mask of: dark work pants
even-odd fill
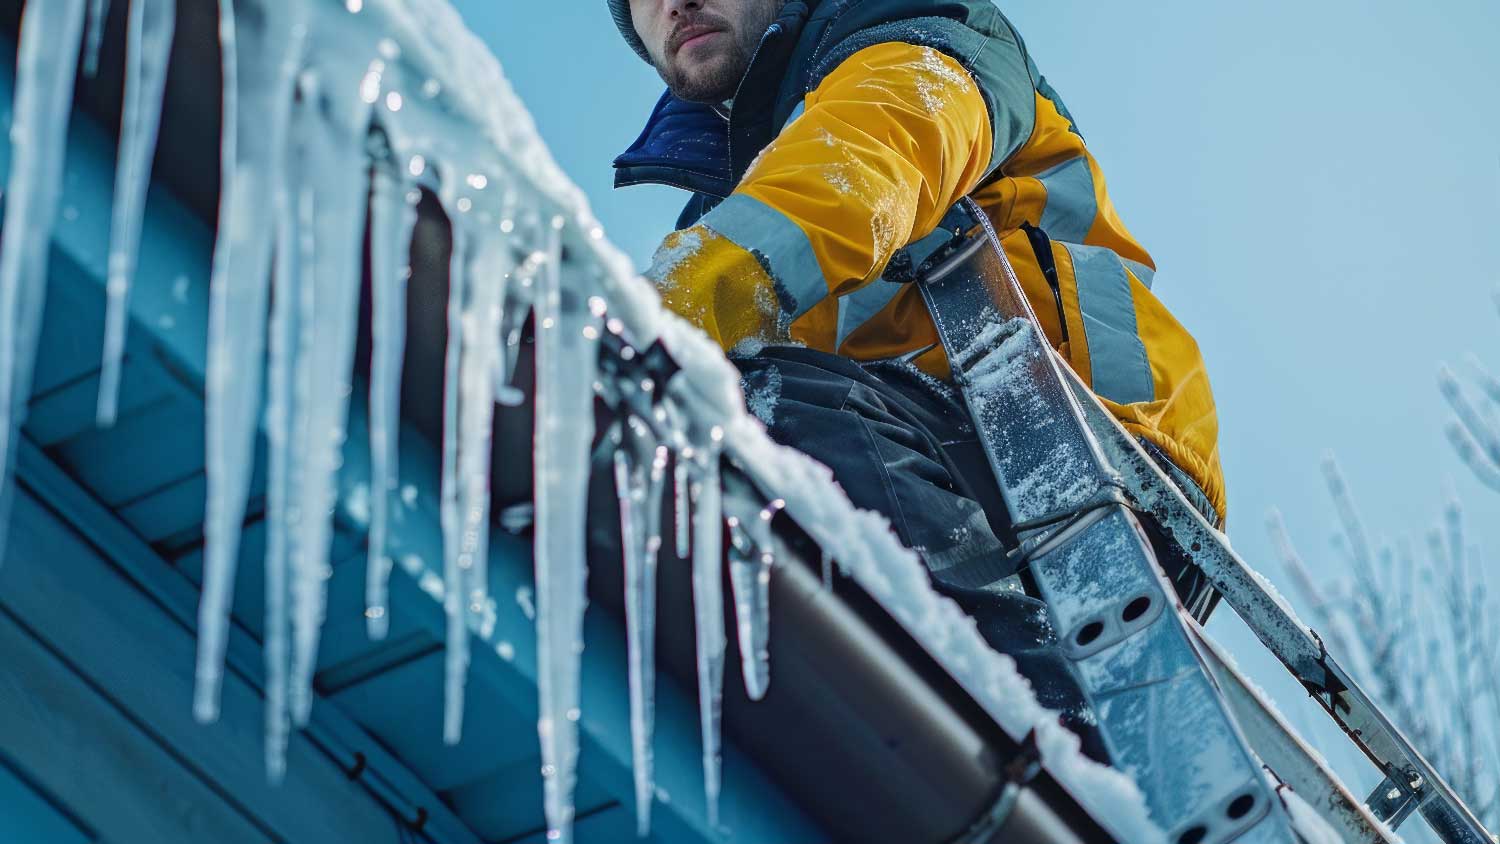
[[[1084,698],[1057,643],[1044,603],[1022,591],[1005,553],[1014,543],[1004,506],[960,394],[952,387],[902,362],[857,363],[847,358],[803,348],[777,347],[734,361],[741,371],[747,403],[776,442],[796,448],[827,466],[855,506],[885,514],[902,543],[920,554],[936,586],[976,619],[980,632],[994,649],[1011,656],[1031,683],[1041,704],[1061,712],[1064,722],[1083,737],[1085,752],[1107,762]]]

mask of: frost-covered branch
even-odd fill
[[[1338,519],[1333,545],[1344,555],[1352,577],[1319,585],[1290,537],[1279,512],[1271,512],[1267,528],[1284,567],[1332,646],[1349,655],[1357,674],[1416,745],[1450,777],[1455,788],[1474,802],[1471,806],[1490,825],[1500,822],[1500,779],[1493,763],[1500,749],[1500,681],[1497,677],[1495,608],[1489,598],[1478,549],[1467,542],[1462,507],[1456,496],[1449,495],[1437,524],[1426,533],[1426,557],[1419,562],[1406,542],[1372,544],[1342,471],[1330,455],[1322,466]]]
[[[1480,398],[1477,405],[1451,368],[1445,364],[1439,369],[1438,384],[1440,392],[1455,413],[1455,419],[1446,426],[1445,433],[1455,451],[1480,481],[1493,489],[1500,491],[1500,378],[1484,365],[1477,355],[1470,355],[1469,362]],[[1500,289],[1492,296],[1500,311]]]

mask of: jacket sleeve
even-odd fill
[[[663,243],[648,274],[658,285],[666,305],[703,328],[727,350],[744,341],[777,341],[793,337],[819,347],[827,345],[805,334],[819,329],[798,320],[829,298],[845,295],[879,277],[894,252],[933,230],[951,205],[974,188],[990,165],[993,141],[987,107],[976,83],[957,61],[936,49],[888,41],[865,48],[840,63],[804,101],[804,112],[790,123],[751,166],[734,193],[692,228],[673,233]]]

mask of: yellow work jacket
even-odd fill
[[[798,344],[864,361],[905,356],[939,379],[950,376],[947,359],[917,287],[882,279],[894,255],[933,231],[947,211],[964,196],[972,196],[990,217],[1049,340],[1127,429],[1155,445],[1197,484],[1222,520],[1226,498],[1218,454],[1216,412],[1204,364],[1194,339],[1150,290],[1156,265],[1116,214],[1101,171],[1056,93],[1041,79],[1017,38],[1016,73],[1025,74],[1035,102],[1007,104],[985,96],[968,67],[946,52],[903,40],[880,41],[858,49],[825,74],[721,202],[695,223],[666,237],[649,270],[666,306],[699,325],[730,353],[751,353],[766,344]],[[996,122],[1023,129],[1010,150],[996,150]]]

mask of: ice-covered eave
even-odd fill
[[[577,338],[597,339],[601,321],[642,351],[657,341],[682,369],[665,389],[700,455],[720,443],[727,457],[751,477],[767,499],[783,501],[788,514],[947,671],[1014,740],[1036,734],[1046,768],[1091,814],[1123,840],[1148,841],[1158,837],[1130,780],[1081,757],[1075,740],[1035,700],[1009,660],[992,652],[957,607],[933,593],[920,560],[899,545],[879,516],[854,510],[821,467],[797,453],[773,445],[743,405],[735,372],[705,337],[658,307],[655,294],[606,238],[577,190],[557,168],[494,60],[441,0],[404,3],[369,0],[363,3],[295,2],[273,6],[305,15],[291,29],[306,39],[296,86],[303,92],[288,133],[299,141],[292,151],[316,166],[332,153],[360,155],[364,148],[337,148],[337,141],[363,137],[358,122],[366,117],[387,139],[376,169],[388,172],[397,187],[420,182],[442,196],[455,227],[493,251],[494,267],[515,265],[538,287],[540,373],[567,374],[566,364],[588,361],[593,347]],[[539,497],[537,587],[541,604],[555,599],[566,611],[543,612],[538,623],[539,657],[549,814],[562,838],[571,822],[570,790],[576,746],[558,738],[576,731],[577,665],[564,655],[574,650],[569,625],[582,624],[579,509],[563,492],[578,488],[582,429],[569,424],[538,437],[539,487],[554,491]],[[238,478],[242,491],[249,475],[244,444],[215,451],[225,434],[211,423],[216,414],[254,435],[258,405],[236,407],[222,397],[238,388],[212,361],[233,359],[243,347],[225,340],[238,323],[223,317],[204,334],[181,340],[183,357],[200,360],[210,402],[210,479]],[[293,571],[291,716],[306,720],[311,666],[317,646],[317,566]],[[337,380],[312,394],[316,413],[342,435],[355,430],[359,412],[327,402],[340,388]],[[203,630],[221,638],[226,576],[210,561]],[[213,519],[216,498],[210,483],[210,557],[232,562],[237,534],[216,533],[213,524],[234,525],[233,505]],[[222,659],[222,644],[206,646],[200,668],[199,717],[214,717],[215,658]],[[593,398],[560,387],[564,379],[542,378],[542,402],[566,401],[574,410]],[[325,250],[349,245],[349,233],[336,231],[342,220],[314,217]],[[464,632],[483,618],[450,606],[450,643],[468,643]],[[335,208],[347,182],[312,188],[311,198]],[[450,702],[460,695],[468,654],[454,654]],[[336,261],[312,266],[317,285],[351,270]],[[30,10],[44,15],[77,8],[74,0],[47,6],[34,1]],[[309,477],[335,462],[318,447]],[[231,312],[212,300],[209,309],[239,318],[255,310]],[[327,530],[311,532],[309,549],[327,541]],[[314,505],[325,493],[314,483],[305,494]],[[451,563],[456,552],[449,536],[440,555]],[[706,486],[717,486],[716,468],[698,478]],[[149,298],[143,287],[131,305],[132,314]],[[560,416],[542,410],[543,429]],[[220,240],[218,264],[232,251]],[[449,714],[454,736],[461,711]],[[215,296],[224,290],[216,268]],[[714,528],[715,510],[701,524]],[[347,298],[347,287],[328,289]],[[548,587],[543,578],[566,579]],[[265,4],[244,0],[241,9]]]

